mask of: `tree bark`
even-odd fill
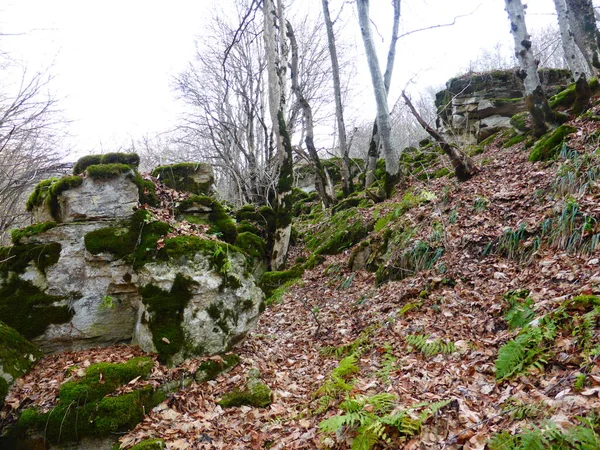
[[[590,75],[592,74],[583,57],[574,39],[570,24],[569,13],[565,0],[554,0],[555,7],[557,14],[558,23],[561,37],[561,41],[563,50],[568,66],[572,73],[575,81],[577,81],[581,74]]]
[[[519,62],[520,67],[519,76],[523,81],[525,89],[525,96],[526,104],[533,120],[533,131],[536,136],[540,136],[545,133],[548,129],[552,129],[558,125],[555,114],[551,109],[549,105],[541,84],[538,73],[538,63],[535,59],[532,49],[531,40],[530,36],[527,31],[525,20],[525,12],[521,0],[505,0],[506,9],[511,25],[511,33],[513,37],[515,46],[515,54]]]
[[[434,129],[428,125],[418,112],[406,94],[402,91],[402,97],[413,115],[419,123],[429,135],[433,137],[449,158],[454,169],[456,177],[461,181],[465,181],[471,178],[479,171],[471,159],[458,148],[446,142],[444,138]]]
[[[291,64],[291,71],[292,89],[302,109],[306,132],[305,142],[309,155],[309,161],[315,175],[315,187],[320,197],[324,207],[327,208],[333,204],[333,199],[327,194],[325,175],[317,152],[314,143],[314,129],[312,109],[309,103],[306,99],[301,91],[298,81],[298,46],[291,23],[286,21],[287,33],[290,43],[292,57]]]
[[[372,81],[375,98],[377,106],[377,119],[378,133],[380,137],[385,161],[386,171],[385,192],[388,196],[391,185],[399,178],[399,157],[393,147],[391,140],[391,126],[387,101],[387,92],[381,72],[375,47],[372,39],[369,18],[369,4],[368,0],[356,0],[360,27]]]
[[[400,0],[393,0],[394,16],[391,39],[387,57],[386,70],[384,74],[384,84],[386,91],[386,95],[388,95],[391,83],[391,79],[395,60],[396,48],[396,44],[398,40],[398,34],[400,18]],[[367,165],[365,181],[365,187],[371,186],[375,180],[375,174],[377,163],[379,157],[380,141],[377,124],[375,120],[372,130],[372,134],[368,152]]]
[[[340,154],[342,161],[342,179],[344,196],[347,197],[354,189],[350,165],[349,150],[345,125],[341,95],[341,90],[340,73],[332,21],[330,15],[328,0],[322,0],[322,5],[328,40],[328,46],[332,67],[332,74],[334,89],[334,94]]]
[[[279,41],[285,39],[282,28],[277,28],[280,33],[276,34],[276,27],[282,23],[283,9],[281,2],[278,2],[277,12],[271,0],[264,0],[263,4],[264,24],[264,36],[268,70],[269,106],[277,152],[276,156],[279,164],[279,173],[276,191],[276,202],[275,206],[276,224],[270,261],[270,270],[282,270],[285,266],[291,234],[291,226],[293,167],[292,148],[284,117],[285,93],[285,68],[286,64],[282,59],[282,50],[286,46]]]
[[[591,0],[566,0],[566,4],[568,11],[568,17],[575,42],[581,51],[590,69],[594,75],[600,74],[600,52],[599,48],[600,42],[600,34],[596,25],[593,5]]]

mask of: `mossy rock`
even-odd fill
[[[522,142],[526,140],[527,139],[527,135],[523,134],[519,134],[511,138],[503,144],[503,148],[509,148]]]
[[[82,378],[64,383],[59,390],[59,396],[60,402],[64,404],[87,402],[93,402],[102,398],[111,393],[119,387],[138,377],[147,377],[150,373],[154,364],[151,358],[145,357],[135,357],[123,363],[99,363],[90,365],[85,371],[85,375]]]
[[[137,210],[131,218],[115,226],[103,228],[87,233],[84,237],[85,249],[92,254],[109,253],[113,255],[118,259],[129,259],[136,267],[140,267],[144,264],[153,260],[160,254],[156,247],[159,239],[167,234],[171,228],[168,223],[157,221],[150,221],[151,215],[145,210]]]
[[[210,197],[201,195],[197,195],[189,198],[180,203],[178,210],[189,222],[201,224],[205,223],[210,225],[209,233],[216,234],[226,242],[232,244],[236,241],[237,235],[237,231],[236,224],[226,211],[224,207],[216,200]]]
[[[207,382],[216,379],[221,374],[230,370],[240,363],[240,357],[235,354],[228,354],[221,357],[209,359],[200,363],[194,375],[194,378],[197,383]]]
[[[295,266],[287,271],[277,271],[265,272],[261,277],[258,284],[265,294],[268,299],[273,294],[276,289],[285,284],[302,276],[304,272],[304,268],[301,266]]]
[[[109,164],[99,164],[88,166],[85,171],[85,174],[89,177],[96,180],[108,180],[116,178],[124,174],[132,173],[132,169],[130,165],[115,163]]]
[[[128,450],[162,450],[166,448],[164,440],[160,439],[147,439],[133,446]]]
[[[243,232],[238,234],[235,242],[235,246],[240,249],[250,257],[254,259],[257,259],[262,261],[265,260],[267,253],[267,245],[265,240],[256,234],[249,232]]]
[[[311,231],[310,236],[306,236],[304,239],[308,248],[317,254],[336,254],[346,249],[351,247],[367,236],[373,228],[374,222],[363,219],[356,209],[347,209],[334,214],[328,221],[315,230]]]
[[[235,217],[238,222],[246,221],[255,222],[259,220],[259,216],[256,209],[255,205],[251,204],[248,204],[243,206],[236,212]]]
[[[61,244],[57,242],[43,244],[22,244],[5,247],[0,247],[0,275],[4,278],[8,278],[9,273],[23,274],[29,266],[35,266],[40,272],[45,273],[46,269],[58,262],[62,248]]]
[[[18,378],[24,376],[39,359],[42,355],[39,349],[27,340],[13,328],[0,321],[0,407],[2,406],[4,399],[7,394],[11,383]]]
[[[89,166],[96,165],[109,165],[113,164],[126,165],[130,169],[135,169],[139,166],[140,159],[138,155],[134,153],[109,153],[102,155],[90,155],[80,158],[76,163],[73,169],[73,175],[80,175],[84,173]]]
[[[195,282],[178,273],[169,292],[153,285],[144,286],[140,290],[142,301],[146,306],[149,314],[148,321],[148,326],[152,334],[152,339],[162,363],[170,364],[173,356],[181,351],[185,343],[185,338],[182,326],[184,311],[192,297],[191,290]]]
[[[32,432],[39,432],[43,433],[47,441],[54,444],[75,442],[84,437],[99,437],[122,433],[133,429],[143,418],[146,413],[163,400],[164,396],[157,394],[149,385],[139,390],[113,397],[105,397],[98,401],[67,403],[60,401],[58,405],[47,413],[41,413],[32,408],[24,410],[12,432],[16,436],[23,436]]]
[[[31,212],[35,207],[47,206],[53,219],[59,222],[60,216],[60,209],[58,201],[58,197],[65,191],[82,185],[84,179],[80,176],[66,176],[61,178],[53,178],[44,180],[37,184],[32,193],[29,197],[26,203],[26,209]]]
[[[557,94],[548,99],[548,103],[552,109],[567,109],[572,106],[575,101],[576,95],[575,83],[571,83],[568,87]]]
[[[531,129],[528,123],[529,115],[529,111],[525,111],[515,115],[510,118],[510,124],[518,131],[522,133],[528,133]]]
[[[249,221],[247,220],[243,220],[242,222],[238,223],[237,227],[238,237],[239,239],[239,234],[246,233],[246,232],[254,234],[258,236],[261,236],[261,230],[255,225]]]
[[[29,281],[23,280],[16,276],[12,276],[0,286],[0,319],[23,335],[26,339],[32,339],[44,333],[49,325],[66,323],[70,321],[74,313],[67,305],[60,305],[65,298],[46,294]]]
[[[148,376],[153,366],[153,361],[146,357],[138,357],[121,364],[103,363],[94,364],[87,368],[85,374],[81,379],[64,383],[60,388],[57,406],[46,413],[41,413],[33,408],[27,409],[22,412],[12,432],[13,435],[22,436],[33,431],[43,432],[46,439],[51,443],[73,442],[87,436],[95,436],[100,437],[131,430],[143,419],[144,414],[164,399],[164,395],[156,391],[150,386],[125,394],[110,397],[106,396],[135,378]]]
[[[333,214],[346,209],[355,208],[361,203],[363,199],[358,197],[351,197],[344,200],[343,200],[334,206],[333,205],[332,212]]]
[[[236,389],[230,393],[226,393],[218,403],[221,406],[225,408],[241,406],[249,406],[263,408],[271,404],[271,389],[264,383],[260,379],[260,375],[257,369],[251,369],[248,374],[248,379],[247,388],[242,390]]]
[[[43,222],[31,225],[23,228],[17,229],[11,231],[11,239],[14,245],[19,245],[23,239],[29,238],[45,232],[57,226],[57,223],[53,221],[49,221],[47,222]]]
[[[528,159],[533,162],[536,161],[546,161],[555,157],[559,152],[561,147],[567,136],[577,131],[577,129],[568,125],[562,125],[543,136],[534,146],[531,151]]]
[[[152,171],[152,176],[160,179],[164,184],[173,189],[198,195],[208,195],[212,192],[214,181],[214,176],[212,168],[209,164],[197,162],[186,162],[176,164],[157,167]]]

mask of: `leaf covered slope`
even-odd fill
[[[481,170],[475,178],[463,184],[448,176],[427,180],[411,178],[406,189],[382,204],[359,203],[351,209],[370,230],[355,246],[341,250],[313,269],[308,269],[266,310],[254,332],[237,348],[242,363],[213,382],[191,385],[153,409],[135,429],[119,439],[123,449],[150,438],[163,438],[167,448],[286,449],[367,449],[374,448],[519,449],[535,441],[543,448],[596,448],[600,402],[600,332],[597,318],[600,314],[599,199],[600,155],[597,151],[599,139],[593,113],[568,123],[578,130],[567,137],[554,161],[530,162],[527,141],[505,148],[507,137],[498,135],[475,159]],[[245,388],[251,368],[257,368],[272,393],[271,405],[262,409],[247,406],[223,408],[218,403],[228,391]],[[321,223],[302,215],[295,224],[304,240],[313,239],[319,228],[331,226],[327,214]],[[292,254],[305,258],[311,256],[300,240]],[[360,248],[373,250],[361,265],[357,263]],[[34,369],[51,378],[43,362]]]

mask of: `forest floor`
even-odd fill
[[[500,347],[522,334],[522,326],[510,330],[506,314],[511,305],[506,295],[509,291],[528,290],[530,300],[514,303],[521,313],[543,318],[582,308],[591,315],[585,305],[568,305],[568,300],[579,295],[600,295],[600,254],[574,249],[558,239],[531,249],[534,230],[548,218],[558,216],[568,202],[576,202],[578,216],[600,217],[600,190],[594,180],[568,198],[549,194],[556,189],[557,171],[562,162],[530,163],[523,143],[506,149],[493,142],[475,159],[481,171],[469,181],[461,183],[451,176],[429,181],[408,180],[408,188],[434,193],[432,200],[410,209],[403,217],[418,228],[419,238],[428,239],[433,220],[444,224],[440,240],[445,250],[436,268],[422,271],[401,280],[377,285],[373,272],[349,270],[348,262],[352,249],[327,257],[325,263],[305,272],[301,280],[290,286],[278,302],[268,307],[254,331],[234,350],[241,356],[241,364],[215,380],[183,389],[152,410],[136,428],[119,438],[123,449],[148,438],[164,438],[168,449],[350,449],[360,423],[349,420],[333,434],[320,429],[323,420],[350,413],[341,408],[344,398],[357,400],[366,425],[380,421],[385,435],[373,448],[483,450],[494,433],[505,431],[515,435],[529,428],[569,430],[600,407],[600,362],[594,350],[600,343],[600,331],[594,321],[582,337],[581,322],[562,327],[565,317],[556,320],[554,334],[537,341],[534,354],[512,375],[498,380],[496,365]],[[122,361],[140,353],[135,347],[119,346],[46,357],[11,390],[5,409],[16,408],[24,402],[52,408],[58,388],[69,367],[103,361]],[[238,407],[224,409],[216,403],[223,394],[243,385],[249,368],[259,368],[262,379],[272,390],[272,404],[266,408]],[[583,154],[596,151],[597,140],[589,141],[598,124],[579,119],[567,145]],[[192,360],[173,370],[157,364],[149,380],[141,382],[157,384],[193,371],[199,361]],[[482,256],[488,242],[497,242],[509,229],[518,231],[522,225],[523,235],[515,247],[505,246]],[[383,417],[408,418],[401,426],[387,427]],[[590,232],[599,233],[595,222],[578,236],[582,242]],[[400,191],[386,203],[392,208],[404,194]],[[351,369],[339,371],[340,360]]]

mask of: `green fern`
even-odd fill
[[[416,350],[428,357],[440,354],[450,354],[456,351],[454,343],[450,341],[446,341],[438,339],[431,339],[429,335],[425,334],[415,334],[411,335],[407,335],[405,339],[407,343]]]
[[[383,347],[382,361],[382,365],[380,369],[376,373],[377,377],[386,383],[390,384],[390,375],[397,370],[398,366],[397,362],[397,358],[393,354],[393,349],[389,343],[384,343]]]
[[[327,433],[339,433],[345,428],[356,431],[351,448],[353,450],[369,450],[378,443],[383,441],[389,445],[393,442],[389,433],[393,430],[403,436],[412,436],[420,432],[423,424],[427,419],[434,415],[451,401],[445,401],[433,403],[422,403],[405,410],[391,414],[395,407],[396,399],[395,394],[381,393],[368,397],[364,396],[350,397],[340,404],[340,408],[344,413],[324,420],[318,425],[321,431]],[[412,417],[407,413],[422,409],[417,418]]]
[[[340,361],[337,367],[333,369],[327,380],[323,384],[314,394],[318,399],[318,407],[314,413],[319,414],[327,410],[332,402],[343,394],[351,391],[353,387],[353,383],[349,380],[349,376],[360,371],[357,365],[358,356],[355,354],[351,354]]]
[[[555,336],[554,324],[549,324],[536,327],[527,327],[522,329],[514,340],[509,341],[499,349],[496,364],[496,380],[503,381],[514,376],[521,374],[530,368],[536,368],[541,371],[547,363],[546,354],[547,341],[553,340]]]
[[[533,301],[529,295],[530,291],[528,290],[511,290],[504,295],[504,299],[508,302],[509,307],[504,314],[504,317],[508,325],[510,330],[523,327],[533,320],[535,313],[533,309]]]
[[[362,354],[372,347],[372,343],[370,342],[370,338],[373,333],[381,325],[372,325],[363,330],[359,336],[353,341],[347,344],[335,347],[323,347],[320,351],[320,353],[326,356],[332,356],[339,359],[352,354]]]
[[[545,423],[543,428],[534,426],[525,430],[521,433],[513,435],[506,431],[495,435],[487,442],[488,448],[492,450],[593,450],[600,448],[600,437],[598,433],[598,422],[596,417],[592,416],[588,418],[577,417],[581,424],[565,430],[560,429],[555,425],[551,423]]]

